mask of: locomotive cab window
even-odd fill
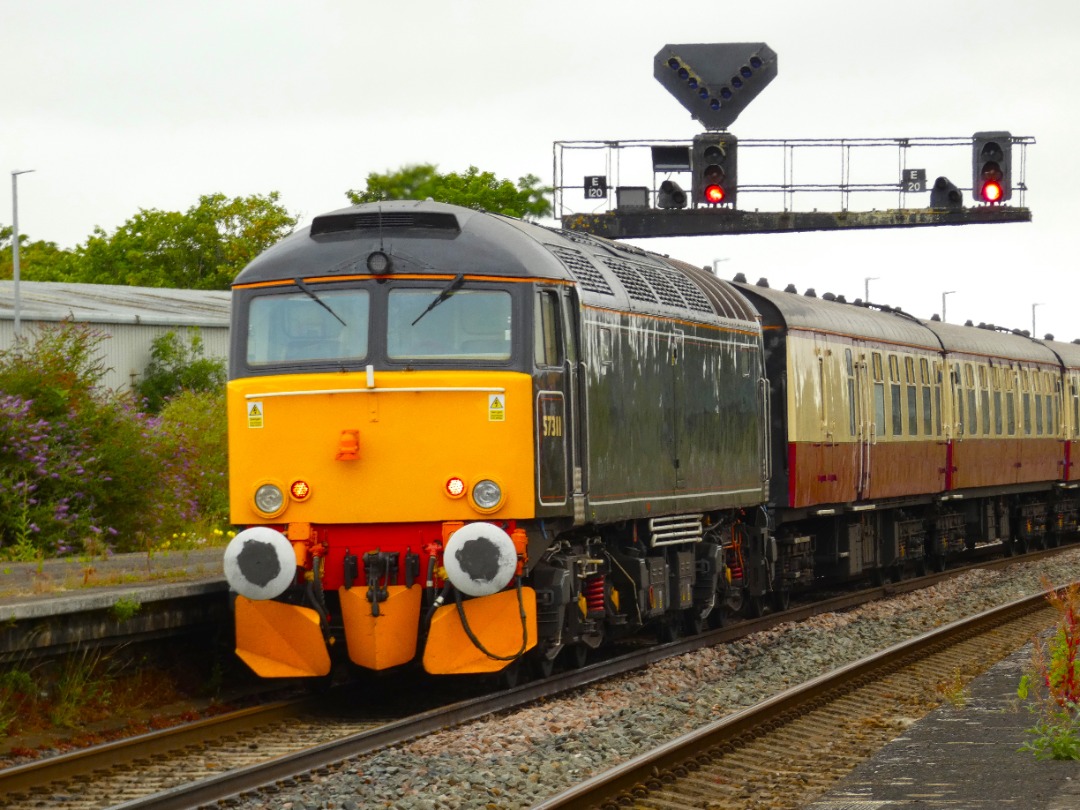
[[[252,299],[248,313],[246,358],[251,366],[300,362],[362,361],[368,354],[369,295],[365,290],[320,290],[314,297],[302,292],[294,293],[265,295]]]
[[[507,361],[511,358],[512,338],[512,305],[510,293],[502,290],[454,290],[449,287],[398,288],[390,291],[387,306],[387,355],[394,360],[450,360]]]
[[[534,358],[537,366],[555,367],[562,364],[562,347],[559,326],[559,305],[558,294],[552,290],[542,290],[537,292],[537,306],[534,318]]]

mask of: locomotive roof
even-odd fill
[[[1048,345],[1023,335],[997,330],[919,319],[898,310],[886,310],[740,282],[734,285],[744,291],[750,299],[762,308],[766,326],[775,325],[793,329],[837,334],[938,351],[955,352],[1058,365],[1058,358]],[[1066,361],[1080,362],[1080,347],[1067,344],[1053,344]]]
[[[327,277],[367,274],[366,260],[372,252],[381,251],[391,257],[394,273],[495,275],[503,277],[566,277],[557,264],[540,259],[542,251],[523,249],[520,237],[498,217],[475,210],[428,201],[405,200],[363,204],[316,216],[311,225],[298,230],[255,258],[235,279],[234,285],[296,278]]]
[[[363,204],[316,216],[311,225],[296,231],[253,260],[235,279],[234,285],[317,277],[324,279],[369,273],[366,264],[369,254],[379,250],[390,256],[394,273],[421,274],[460,274],[574,281],[584,304],[707,322],[736,323],[743,328],[757,329],[755,308],[731,285],[702,270],[635,247],[592,236],[548,228],[509,217],[436,202],[403,200]]]

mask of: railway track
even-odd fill
[[[588,667],[498,693],[462,699],[440,691],[427,706],[416,706],[416,697],[435,690],[403,689],[413,701],[407,706],[394,706],[389,694],[376,696],[352,685],[335,691],[345,699],[318,698],[284,701],[0,771],[0,808],[27,807],[102,808],[193,808],[252,791],[309,779],[312,772],[328,772],[344,760],[497,712],[504,711],[648,665],[661,659],[726,642],[787,622],[800,621],[818,613],[843,610],[889,595],[907,592],[931,585],[957,572],[952,572],[842,595],[660,646],[634,649]],[[381,706],[379,714],[356,715],[355,704]]]
[[[937,702],[934,695],[956,687],[1024,644],[1049,624],[1054,613],[1041,594],[957,622],[837,670],[693,732],[631,760],[535,806],[533,810],[576,810],[632,807],[641,810],[669,810],[676,807],[739,808],[798,808],[810,801],[896,735],[911,721]]]

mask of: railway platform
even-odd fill
[[[212,548],[151,554],[142,553],[113,555],[106,558],[73,558],[24,563],[0,562],[0,622],[6,630],[0,637],[0,662],[23,656],[142,636],[160,636],[193,624],[206,626],[221,622],[228,612],[228,587],[222,571],[223,548]]]
[[[1030,647],[1024,647],[972,682],[962,705],[945,704],[917,722],[873,756],[859,765],[825,796],[806,806],[804,810],[889,810],[909,808],[920,810],[973,810],[1011,808],[1022,810],[1080,810],[1080,761],[1037,761],[1030,752],[1017,750],[1030,738],[1026,732],[1036,719],[1017,698],[1017,686],[1031,655]]]

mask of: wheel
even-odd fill
[[[573,644],[564,648],[562,655],[567,665],[571,668],[576,669],[580,669],[586,666],[589,655],[589,648],[583,644]]]
[[[539,679],[545,679],[551,677],[555,668],[555,658],[534,650],[534,654],[530,656],[529,663],[532,674]]]
[[[705,630],[708,623],[707,619],[701,615],[701,611],[694,609],[689,609],[684,614],[684,630],[688,636],[695,636],[701,634]]]
[[[772,592],[772,606],[775,612],[782,612],[789,609],[791,600],[791,592],[790,588],[782,588]]]
[[[662,644],[670,643],[676,641],[679,637],[679,618],[672,616],[664,616],[659,621],[656,629],[657,641]]]
[[[745,601],[745,614],[748,618],[753,619],[760,618],[764,612],[764,595],[749,595]]]
[[[511,662],[498,673],[498,685],[503,689],[512,689],[516,687],[521,679],[521,658]]]

